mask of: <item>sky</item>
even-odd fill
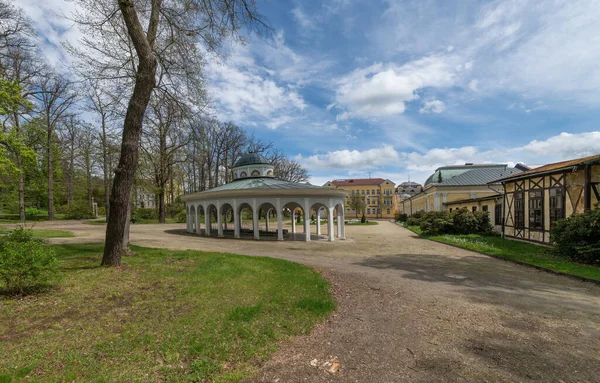
[[[590,0],[501,1],[355,0],[305,1],[257,0],[259,8],[274,31],[267,36],[249,35],[244,44],[229,44],[222,59],[209,60],[205,72],[212,102],[210,113],[224,121],[231,121],[263,139],[273,141],[276,146],[308,168],[312,184],[322,184],[333,179],[380,177],[399,183],[408,179],[422,183],[439,166],[467,163],[542,164],[600,153],[600,1]],[[70,58],[60,45],[65,41],[77,42],[79,31],[61,14],[68,14],[77,7],[72,1],[52,0],[20,0],[16,2],[30,15],[43,41],[42,51],[51,63],[69,64]]]

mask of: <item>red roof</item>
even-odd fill
[[[334,180],[329,182],[337,187],[342,186],[364,186],[375,185],[379,186],[387,180],[380,178],[369,178],[367,179],[352,179]]]

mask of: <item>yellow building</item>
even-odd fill
[[[506,237],[542,243],[550,243],[550,230],[558,220],[566,218],[575,213],[581,213],[586,210],[592,209],[600,200],[600,153],[593,156],[572,160],[549,164],[501,179],[500,181],[505,189],[504,208],[504,223],[502,231]]]
[[[379,178],[371,178],[367,179],[352,179],[334,180],[326,183],[324,187],[343,190],[347,190],[348,193],[345,199],[345,216],[349,218],[362,216],[362,212],[353,207],[351,203],[352,199],[360,197],[364,203],[364,213],[367,218],[385,218],[387,219],[394,218],[397,207],[396,205],[395,184],[390,180]]]
[[[495,224],[497,230],[501,230],[501,215],[496,205],[500,202],[503,193],[501,184],[493,181],[529,169],[518,165],[514,168],[509,167],[505,164],[485,164],[479,165],[468,163],[464,165],[456,165],[440,167],[429,177],[425,183],[422,191],[400,202],[399,212],[411,215],[419,211],[450,211],[461,208],[466,208],[471,211],[487,211],[490,215],[490,221]]]

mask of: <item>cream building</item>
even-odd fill
[[[399,212],[411,215],[419,211],[450,211],[466,207],[470,211],[488,211],[491,221],[499,231],[501,226],[501,205],[498,209],[503,193],[501,184],[493,181],[521,172],[525,168],[520,165],[514,168],[509,167],[505,164],[474,164],[468,163],[464,165],[455,165],[440,167],[426,180],[422,191],[400,202]]]
[[[362,212],[357,211],[350,206],[350,202],[353,196],[359,196],[364,202],[364,211],[366,218],[370,218],[374,219],[379,218],[394,218],[397,209],[395,191],[395,184],[390,180],[379,178],[369,178],[367,179],[347,179],[335,180],[327,182],[324,187],[328,188],[348,191],[345,200],[345,213],[348,218],[362,216]]]

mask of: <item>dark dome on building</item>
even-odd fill
[[[260,154],[256,153],[248,153],[241,156],[236,162],[234,167],[238,167],[243,166],[259,164],[270,164],[270,163],[265,157]]]

